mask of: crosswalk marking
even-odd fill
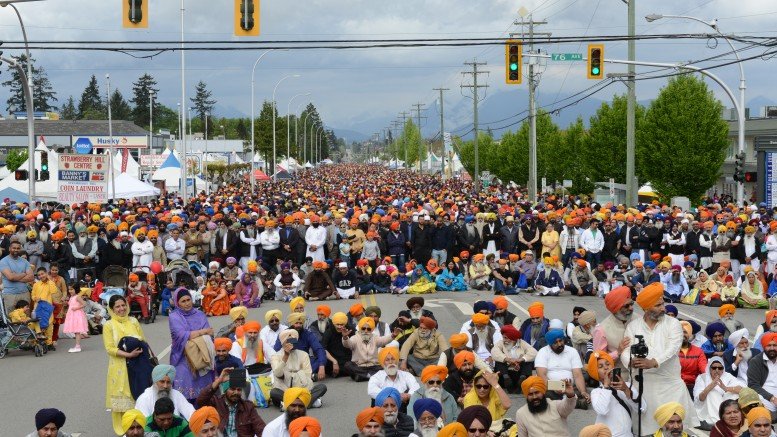
[[[520,311],[527,316],[529,316],[529,314],[527,310],[517,303],[511,298],[509,297],[505,297],[509,304],[513,305],[516,308]]]

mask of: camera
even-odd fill
[[[640,358],[646,358],[649,353],[649,349],[644,340],[644,336],[640,335],[635,335],[637,343],[630,347],[630,352],[633,357]]]

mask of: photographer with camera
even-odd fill
[[[684,423],[693,427],[699,424],[691,398],[681,376],[681,368],[678,354],[683,340],[683,330],[678,319],[666,317],[663,298],[664,288],[661,283],[653,283],[644,287],[637,297],[636,302],[644,311],[643,317],[633,320],[627,327],[624,336],[630,339],[631,347],[621,352],[621,360],[631,374],[636,373],[643,378],[636,384],[646,405],[640,418],[641,435],[654,434],[660,427],[653,416],[657,408],[662,404],[673,401],[679,402],[688,413]]]
[[[600,386],[591,391],[591,404],[597,415],[595,423],[608,425],[613,437],[632,437],[632,415],[637,409],[637,392],[633,387],[633,383],[626,383],[621,374],[621,368],[614,368],[614,360],[607,351],[602,350],[593,352],[589,358],[586,369],[590,377],[599,382]],[[642,400],[642,410],[646,405]]]

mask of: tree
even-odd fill
[[[27,160],[28,156],[27,150],[18,150],[14,149],[9,152],[6,158],[6,164],[7,168],[10,172],[14,172],[16,170]]]
[[[728,147],[728,125],[720,116],[723,107],[700,77],[688,74],[671,78],[668,84],[651,104],[645,115],[643,128],[637,132],[638,145],[637,154],[644,176],[661,195],[666,197],[683,196],[696,200],[718,180]]]
[[[150,126],[149,119],[150,115],[151,92],[158,96],[159,89],[156,87],[157,83],[153,77],[147,73],[143,73],[133,85],[132,91],[133,95],[131,101],[134,106],[132,110],[132,119],[134,123],[140,126]],[[157,114],[160,104],[155,99],[154,103],[153,112]]]
[[[61,111],[61,118],[67,120],[76,120],[78,117],[78,112],[75,106],[74,99],[72,95],[71,95],[66,102]]]
[[[199,81],[196,86],[194,97],[190,98],[197,116],[204,127],[206,115],[211,113],[217,101],[211,98],[212,92],[208,90],[205,81]]]
[[[56,94],[47,75],[43,67],[35,67],[35,58],[31,58],[32,66],[31,65],[33,86],[33,107],[34,111],[55,111],[58,107],[53,103],[58,101]],[[1,84],[10,88],[10,95],[7,101],[7,112],[26,112],[26,103],[23,86],[24,80],[16,67],[9,66],[8,69],[11,75],[10,79]],[[25,54],[12,57],[24,70],[26,75],[27,67],[27,59]]]
[[[572,180],[572,186],[569,191],[574,194],[587,194],[593,192],[595,181],[591,179],[590,171],[586,162],[580,159],[580,153],[585,149],[588,139],[588,135],[583,124],[582,118],[578,117],[578,119],[567,128],[562,134],[553,158],[555,162],[554,166],[557,170],[553,180],[555,181]]]
[[[398,140],[400,159],[404,160],[407,155],[407,160],[406,167],[410,168],[410,163],[414,163],[412,167],[414,168],[418,168],[419,155],[420,155],[420,161],[426,159],[426,148],[419,128],[414,124],[412,120],[408,119],[406,122]]]
[[[589,170],[590,178],[595,182],[601,182],[613,178],[620,183],[626,183],[626,166],[620,164],[626,162],[626,127],[627,99],[625,95],[615,95],[611,104],[604,102],[597,111],[596,115],[590,118],[589,130],[585,147],[579,150],[581,160]],[[641,105],[636,105],[635,112],[635,127],[638,132],[641,128],[645,111]],[[639,176],[642,165],[636,167]]]
[[[249,134],[248,129],[245,122],[243,118],[239,118],[236,128],[237,138],[238,138],[245,141],[249,138]]]
[[[132,109],[118,89],[117,89],[112,93],[110,101],[111,113],[111,118],[114,120],[130,120],[132,113]]]
[[[89,118],[93,119],[98,114],[104,114],[106,109],[105,104],[101,96],[98,84],[95,75],[92,75],[88,84],[84,90],[78,105],[79,118],[86,118],[87,113],[89,114]]]

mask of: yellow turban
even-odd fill
[[[267,324],[273,318],[278,318],[279,322],[282,318],[282,313],[279,309],[275,309],[266,312],[264,317]]]
[[[399,349],[395,347],[385,347],[381,349],[378,355],[378,359],[379,365],[383,366],[385,360],[388,355],[392,355],[398,362],[400,356]]]
[[[229,311],[229,315],[232,320],[234,321],[241,317],[245,319],[247,316],[247,308],[244,306],[236,306]]]
[[[284,392],[283,399],[284,406],[288,409],[289,404],[290,405],[298,399],[302,401],[302,402],[306,408],[309,406],[312,396],[310,391],[304,388],[297,387],[293,387],[288,389]]]
[[[126,433],[135,422],[139,423],[144,429],[147,422],[147,418],[143,413],[136,409],[132,409],[123,413],[121,421],[121,428],[123,433]]]
[[[342,312],[338,312],[333,315],[331,319],[333,324],[341,325],[345,325],[347,322],[347,315]]]
[[[582,429],[579,434],[579,437],[611,437],[612,433],[608,426],[600,423],[601,424],[596,424],[587,426]]]
[[[358,323],[357,328],[360,329],[365,325],[369,325],[370,328],[373,329],[375,328],[375,324],[374,320],[370,317],[363,317]]]
[[[449,341],[450,346],[456,349],[461,348],[465,346],[468,340],[468,336],[463,333],[458,333],[450,336]]]
[[[296,313],[291,313],[287,318],[287,322],[291,325],[295,324],[296,323],[304,323],[306,319],[306,316],[304,312],[303,313],[295,312]]]
[[[472,315],[472,322],[477,325],[483,325],[488,324],[490,320],[490,316],[480,313],[476,313]]]
[[[670,402],[664,404],[657,408],[654,414],[654,418],[657,424],[662,428],[676,413],[681,419],[685,419],[685,409],[680,403],[676,402]]]
[[[645,286],[637,296],[636,301],[639,306],[644,310],[650,309],[663,299],[664,293],[664,286],[659,282],[655,282]]]
[[[297,307],[297,306],[301,304],[303,308],[305,307],[305,303],[306,303],[304,298],[299,296],[294,298],[289,302],[289,304],[290,308],[293,313]]]
[[[524,397],[528,396],[530,389],[534,388],[543,393],[543,394],[547,392],[547,386],[545,382],[541,377],[535,376],[530,376],[521,383],[521,387]]]
[[[220,418],[217,411],[214,407],[206,406],[200,408],[193,413],[192,414],[189,420],[189,428],[195,433],[199,433],[207,422],[214,423],[217,427],[220,423]]]
[[[768,409],[761,407],[756,407],[751,409],[746,416],[747,422],[750,426],[757,420],[762,418],[767,420],[771,423],[771,415]]]

